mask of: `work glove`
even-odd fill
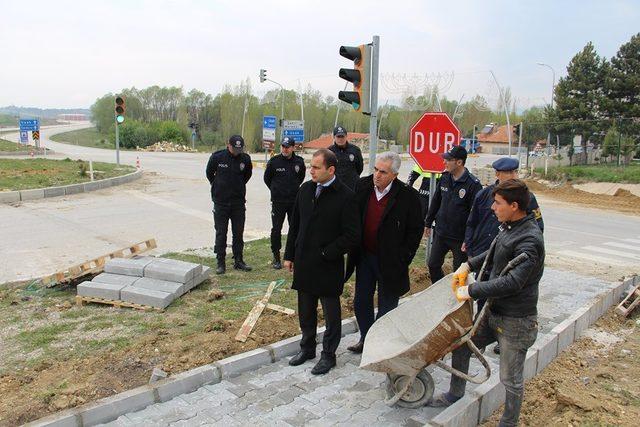
[[[469,286],[459,286],[456,290],[455,295],[458,302],[462,302],[471,299],[470,295],[469,294]]]
[[[455,295],[457,290],[460,286],[465,286],[468,274],[470,271],[470,267],[468,263],[464,261],[453,274],[452,283],[452,290]]]

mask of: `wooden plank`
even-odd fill
[[[81,305],[88,303],[96,303],[100,304],[111,305],[117,308],[132,308],[145,311],[155,311],[162,312],[165,310],[160,308],[144,305],[117,300],[108,300],[100,298],[81,296],[76,296],[76,304]]]
[[[289,315],[291,315],[295,314],[295,311],[289,308],[284,307],[276,304],[268,303],[266,306],[266,308],[279,312]]]
[[[616,308],[615,311],[618,314],[622,315],[623,317],[627,317],[636,307],[640,306],[640,284],[639,284],[632,288],[628,294]]]
[[[267,304],[270,297],[276,285],[276,281],[272,281],[269,285],[265,294],[261,300],[257,301],[247,317],[244,322],[235,338],[236,340],[241,342],[245,342],[255,325],[258,319],[262,313]]]

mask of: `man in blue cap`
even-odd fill
[[[515,158],[506,157],[496,160],[492,165],[496,172],[496,182],[486,187],[479,192],[474,200],[471,211],[466,224],[465,239],[462,248],[469,258],[476,256],[488,250],[491,243],[498,234],[500,224],[491,207],[494,201],[492,193],[498,183],[511,179],[517,179],[519,163]],[[538,203],[533,193],[529,192],[531,198],[525,213],[533,214],[540,230],[544,231],[544,224]],[[485,300],[481,298],[478,302],[478,313],[482,308]],[[494,352],[499,353],[499,345],[495,345]]]

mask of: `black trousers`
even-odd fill
[[[214,203],[214,207],[213,211],[215,232],[215,243],[214,250],[218,259],[224,259],[226,255],[227,236],[229,221],[231,221],[232,235],[232,252],[235,259],[242,259],[243,249],[244,244],[243,239],[243,234],[245,222],[245,204],[224,204]]]
[[[281,233],[286,214],[288,223],[290,224],[293,213],[294,202],[274,202],[272,204],[271,219],[272,217],[272,226],[270,238],[271,244],[271,249],[273,253],[279,252],[282,246],[281,239]]]
[[[302,337],[300,345],[302,350],[309,353],[315,353],[316,343],[317,319],[317,311],[318,299],[321,303],[325,321],[326,329],[323,338],[323,345],[322,356],[335,359],[335,353],[338,347],[341,337],[341,309],[339,296],[333,297],[322,297],[298,290],[298,311],[300,327],[302,332]]]
[[[447,252],[451,251],[453,255],[453,269],[456,270],[461,264],[467,260],[467,256],[461,249],[462,241],[446,238],[434,233],[428,264],[428,268],[432,283],[436,282],[444,277],[442,266]]]

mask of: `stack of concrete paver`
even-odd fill
[[[77,287],[78,296],[97,298],[113,301],[121,301],[160,308],[165,308],[173,301],[209,278],[210,268],[198,264],[163,258],[138,256],[131,258],[115,258],[105,262],[104,273],[93,278],[93,280],[84,282]]]

